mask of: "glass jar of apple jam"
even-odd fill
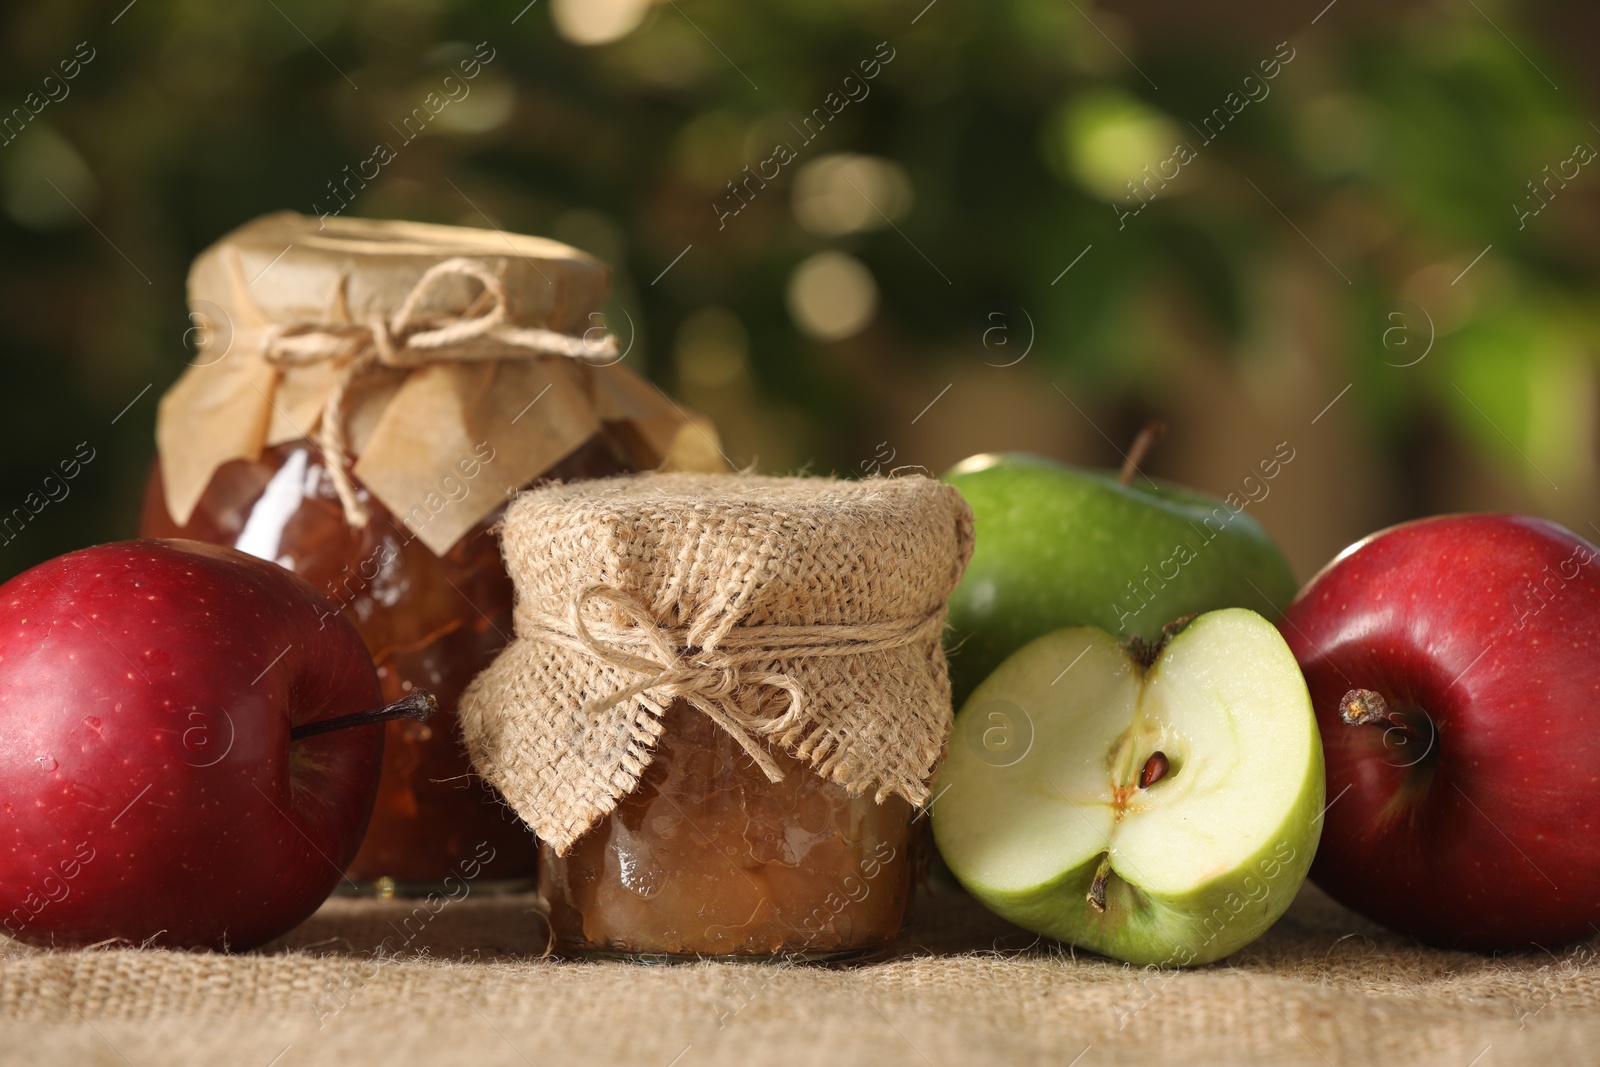
[[[355,489],[369,508],[369,523],[359,529],[348,524],[316,445],[304,440],[266,448],[257,461],[232,460],[217,471],[186,524],[179,524],[168,514],[159,463],[151,471],[140,519],[140,536],[187,538],[229,546],[278,563],[313,582],[358,629],[373,656],[387,703],[418,687],[429,689],[440,708],[428,721],[397,720],[387,723],[379,791],[366,834],[347,873],[349,879],[384,895],[424,893],[454,872],[469,857],[493,856],[483,864],[478,886],[532,886],[537,846],[530,831],[473,772],[459,736],[455,705],[463,689],[495,656],[511,631],[512,588],[490,529],[502,508],[479,523],[443,556],[436,556],[361,486]],[[567,480],[616,474],[640,461],[617,443],[599,435],[552,468],[546,477]]]
[[[538,488],[516,498],[501,525],[502,552],[516,589],[514,642],[471,684],[460,703],[463,731],[475,767],[534,828],[541,842],[540,883],[557,952],[658,960],[700,957],[834,959],[880,950],[903,928],[913,891],[915,806],[925,804],[952,719],[947,666],[939,641],[947,604],[972,548],[971,513],[957,491],[925,478],[850,480],[652,473]]]
[[[490,529],[516,491],[552,479],[567,481],[701,461],[706,450],[684,457],[679,440],[710,440],[714,430],[689,421],[671,401],[627,370],[600,314],[610,286],[608,268],[580,251],[540,238],[443,226],[337,218],[312,219],[284,212],[251,222],[203,252],[191,269],[188,292],[201,350],[162,401],[157,430],[159,457],[149,482],[140,523],[145,536],[186,537],[227,545],[279,563],[311,580],[362,632],[391,700],[417,685],[435,693],[441,709],[428,723],[390,722],[375,809],[349,878],[380,893],[426,893],[471,863],[477,888],[534,884],[536,841],[490,787],[474,774],[459,735],[455,704],[462,690],[510,639],[513,590]]]
[[[723,956],[841,959],[883,948],[901,931],[912,898],[914,867],[910,853],[911,805],[896,794],[877,804],[871,796],[854,796],[781,751],[773,754],[785,777],[771,783],[729,736],[684,702],[669,707],[662,741],[638,788],[562,855],[543,845],[538,885],[547,905],[556,952],[652,958]]]

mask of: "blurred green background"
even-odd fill
[[[0,532],[0,577],[83,544],[131,535],[152,449],[156,400],[190,358],[182,281],[191,257],[227,230],[268,210],[331,210],[331,189],[387,142],[396,153],[344,213],[501,227],[562,238],[614,264],[618,302],[639,329],[629,361],[720,425],[730,457],[763,470],[852,473],[919,465],[938,471],[971,452],[1016,448],[1111,467],[1146,417],[1171,426],[1147,469],[1222,495],[1235,490],[1285,441],[1295,455],[1251,507],[1305,577],[1351,539],[1396,519],[1443,510],[1506,509],[1549,515],[1594,539],[1598,240],[1596,9],[1584,4],[1310,2],[928,0],[534,0],[239,0],[30,0],[0,14],[0,360],[0,513],[36,503],[61,461],[93,457],[22,526]],[[397,129],[474,49],[491,58],[414,141]]]

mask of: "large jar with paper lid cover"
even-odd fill
[[[421,686],[437,694],[442,712],[427,723],[389,723],[378,802],[349,878],[384,893],[422,891],[456,878],[480,887],[530,882],[536,858],[532,834],[471,769],[459,736],[454,704],[461,691],[510,639],[512,593],[491,528],[511,493],[547,479],[569,481],[666,466],[720,468],[714,433],[625,367],[626,347],[607,330],[608,269],[578,250],[542,238],[415,223],[310,218],[284,213],[258,219],[222,239],[198,257],[189,277],[189,300],[202,344],[191,365],[161,401],[157,455],[140,521],[145,536],[187,537],[230,546],[279,563],[312,581],[359,628],[376,660],[388,700]]]

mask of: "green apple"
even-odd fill
[[[931,821],[942,857],[958,880],[991,910],[1020,926],[1127,962],[1161,966],[1192,966],[1221,958],[1257,938],[1283,913],[1304,879],[1320,836],[1325,786],[1323,753],[1307,687],[1289,648],[1270,621],[1236,607],[1204,614],[1153,646],[1136,637],[1125,645],[1097,627],[1068,628],[1035,640],[1005,661],[962,709],[936,788]]]
[[[1119,635],[1155,640],[1167,620],[1224,607],[1249,607],[1275,619],[1297,592],[1295,578],[1276,544],[1244,510],[1250,501],[1235,494],[1225,501],[1168,484],[1122,484],[1114,474],[1070,467],[1039,457],[1020,454],[981,454],[960,463],[944,477],[966,497],[976,518],[976,551],[950,604],[952,681],[957,704],[1004,659],[1032,639],[1065,626],[1092,625]],[[1245,490],[1264,498],[1271,480],[1294,455],[1285,443],[1244,482]]]

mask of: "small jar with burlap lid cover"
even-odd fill
[[[610,270],[581,251],[543,238],[449,226],[347,218],[314,219],[285,212],[258,219],[223,237],[198,257],[187,281],[199,352],[160,403],[157,451],[140,524],[144,536],[179,536],[220,543],[275,561],[311,580],[359,628],[377,662],[387,699],[396,700],[415,685],[434,692],[442,709],[431,721],[389,723],[379,795],[350,878],[384,892],[424,891],[471,872],[476,892],[495,884],[532,884],[536,846],[524,827],[471,771],[454,718],[458,694],[510,638],[512,590],[490,530],[511,494],[549,477],[568,480],[669,466],[721,469],[713,431],[627,369],[629,323],[613,338],[604,314]]]
[[[943,753],[952,717],[947,667],[940,641],[948,599],[972,550],[972,514],[956,489],[921,476],[862,480],[675,473],[628,476],[540,488],[518,496],[502,521],[502,552],[516,588],[515,639],[461,698],[462,727],[474,764],[541,838],[540,879],[557,951],[653,958],[704,956],[836,958],[882,947],[901,930],[912,890],[911,825]]]

